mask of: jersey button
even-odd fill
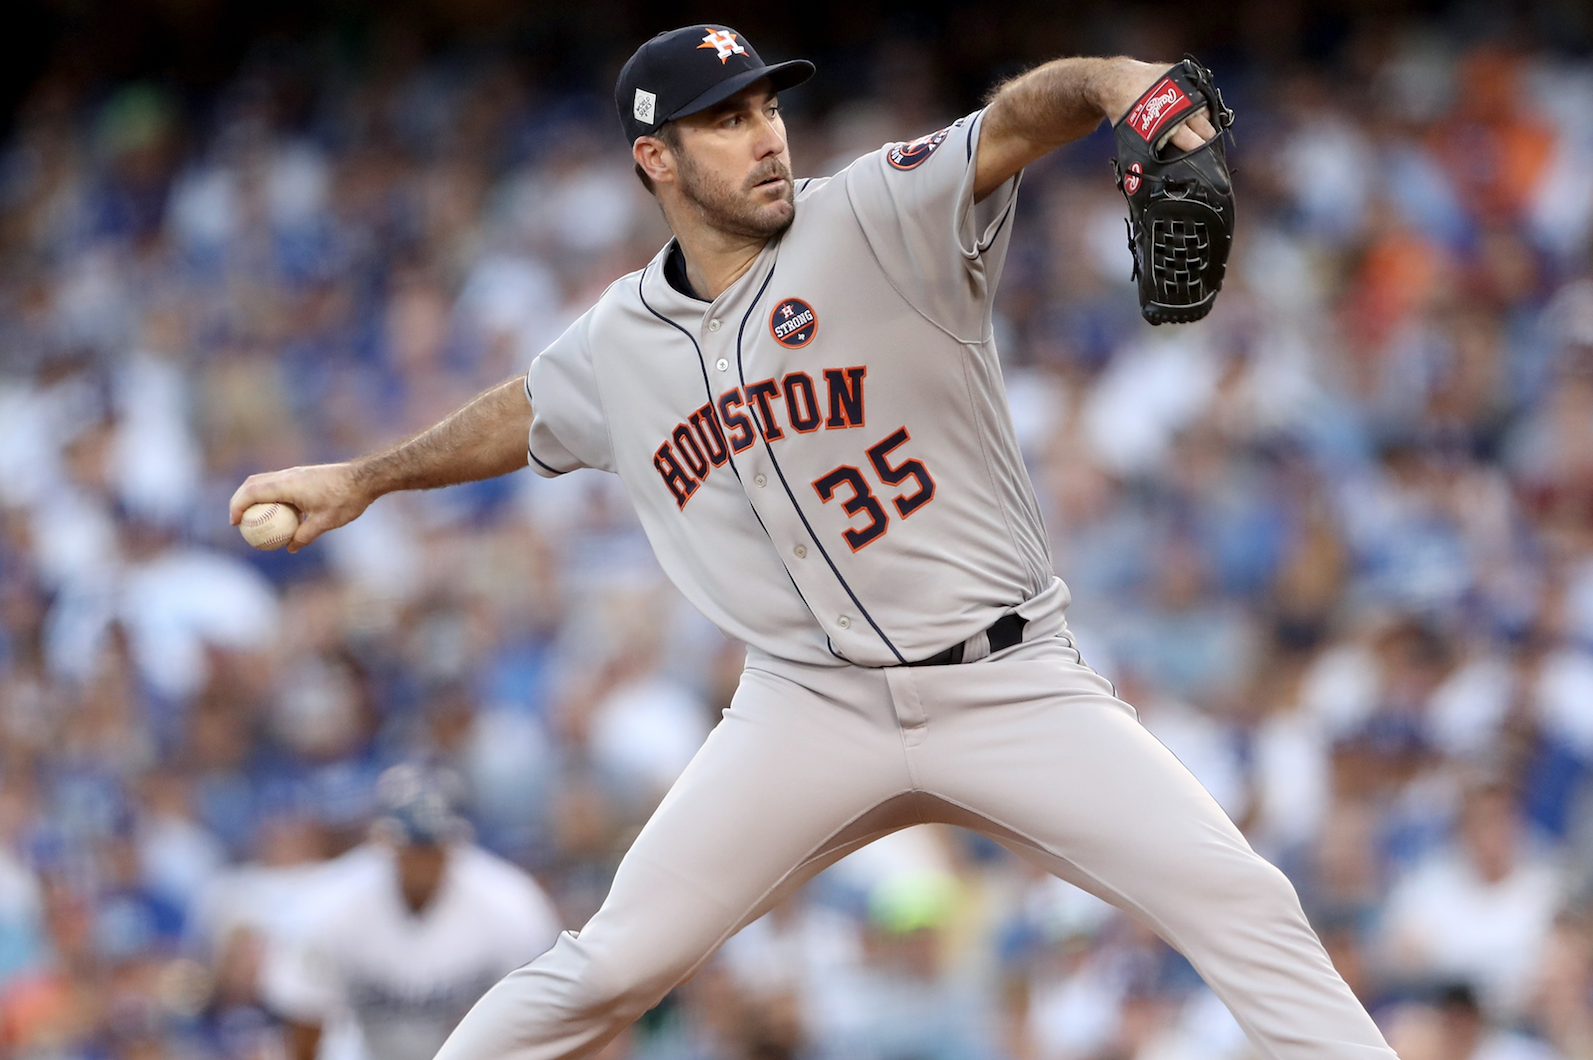
[[[721,371],[726,371],[728,368],[728,360],[724,358],[719,358],[716,363],[716,368]]]
[[[805,558],[807,551],[805,545],[799,544],[793,548],[793,553],[798,559]]]
[[[754,476],[754,482],[759,488],[766,486],[767,480],[766,476],[764,474],[760,473]]]
[[[717,332],[721,326],[720,320],[716,319],[711,319],[708,325],[708,330],[711,332]]]
[[[837,619],[836,623],[839,628],[844,630],[849,628],[851,624],[850,617],[843,615]]]

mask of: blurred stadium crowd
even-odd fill
[[[545,93],[510,62],[417,55],[395,43],[368,69],[248,65],[199,112],[150,82],[87,95],[46,79],[33,88],[0,155],[0,1055],[22,1058],[264,1058],[282,1055],[256,971],[323,864],[364,837],[377,773],[402,760],[449,766],[465,779],[476,840],[535,872],[570,927],[593,912],[627,843],[729,700],[742,656],[665,585],[617,482],[593,471],[393,497],[297,556],[249,551],[225,522],[226,497],[249,472],[348,456],[390,443],[518,371],[615,277],[644,263],[668,236],[623,153],[606,100]],[[1293,880],[1340,968],[1408,1060],[1587,1060],[1593,1056],[1593,177],[1593,64],[1463,43],[1434,30],[1362,42],[1338,81],[1295,67],[1223,79],[1236,109],[1242,217],[1228,289],[1203,325],[1154,330],[1139,322],[1120,207],[1099,135],[1029,171],[997,310],[1009,389],[1085,654]],[[643,1060],[1242,1060],[1244,1037],[1185,962],[1127,918],[969,834],[925,827],[862,850],[742,936],[606,1054]],[[789,103],[798,173],[830,172],[880,143],[920,135],[952,118],[921,48],[881,44],[890,82],[821,116]]]

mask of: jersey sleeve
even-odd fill
[[[586,466],[612,472],[614,465],[607,423],[599,392],[590,343],[594,309],[584,314],[534,360],[526,377],[526,388],[534,413],[528,441],[529,465],[543,477],[554,477]]]
[[[871,248],[893,284],[918,311],[964,338],[977,339],[985,325],[1011,233],[1011,219],[1021,174],[1010,179],[979,203],[973,202],[978,138],[984,113],[981,109],[930,135],[905,143],[890,144],[857,160],[845,172],[849,199]]]
[[[271,940],[262,956],[259,978],[259,989],[266,1006],[281,1017],[294,1022],[312,1025],[324,1025],[347,1006],[340,975],[331,955],[321,943],[319,931],[301,931],[289,937]]]

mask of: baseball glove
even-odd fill
[[[1223,133],[1233,122],[1233,112],[1225,106],[1208,70],[1188,55],[1145,92],[1114,127],[1117,153],[1113,163],[1118,185],[1129,206],[1129,240],[1143,317],[1151,324],[1193,322],[1209,313],[1222,283],[1233,235],[1234,197],[1226,160]],[[1176,126],[1205,105],[1218,135],[1193,151],[1162,153]]]

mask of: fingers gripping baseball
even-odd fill
[[[290,505],[301,513],[302,519],[287,546],[288,552],[295,552],[326,532],[346,524],[361,514],[372,500],[359,486],[348,463],[293,468],[250,476],[232,496],[230,504],[230,522],[239,526],[247,509],[256,504],[275,502]]]

